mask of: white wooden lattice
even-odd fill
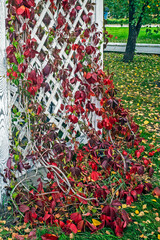
[[[42,9],[40,15],[36,14],[35,17],[36,22],[35,26],[31,26],[31,38],[35,38],[37,41],[37,51],[43,53],[48,53],[49,59],[53,60],[52,51],[46,47],[46,41],[48,37],[46,33],[50,27],[56,26],[57,22],[57,16],[60,11],[63,16],[64,12],[61,6],[54,14],[50,9],[51,2],[49,0],[40,4]],[[39,103],[43,103],[46,108],[46,113],[48,120],[56,125],[60,130],[63,138],[67,137],[67,127],[63,120],[62,116],[58,116],[58,111],[62,102],[61,95],[61,82],[57,82],[51,73],[47,78],[46,82],[48,82],[51,88],[51,91],[44,93],[42,89],[37,97]],[[74,30],[78,23],[81,25],[82,29],[85,29],[86,25],[82,18],[82,14],[88,14],[87,6],[88,0],[77,0],[77,4],[82,7],[80,11],[79,11],[77,16],[73,22],[70,19],[70,12],[72,9],[69,11],[66,19],[69,25],[71,33]],[[70,64],[72,71],[70,75],[70,78],[74,77],[75,66],[71,58],[74,51],[70,51],[69,55],[66,54],[65,50],[67,46],[67,42],[62,45],[64,46],[60,46],[57,40],[56,36],[51,47],[55,48],[60,49],[59,56],[63,59],[65,68]],[[13,107],[17,108],[19,112],[23,113],[25,106],[21,106],[21,100],[15,86],[11,84],[10,87],[10,113]],[[28,124],[22,121],[21,117],[20,120],[15,121],[14,125],[20,133],[19,138],[24,141],[29,142],[30,136],[28,129]],[[103,22],[103,16],[102,12],[103,6],[103,0],[96,0],[96,9],[93,15],[93,21],[98,20],[99,24],[99,29],[102,30]],[[42,62],[37,56],[30,62],[31,68],[36,65],[36,68],[43,69],[46,65],[48,61],[47,56]],[[74,92],[78,91],[79,82],[75,85]],[[75,40],[75,44],[79,42],[80,36]],[[27,148],[21,150],[25,152],[22,154],[26,154]],[[45,18],[49,19],[47,25],[46,23]],[[36,4],[40,3],[40,0],[36,0]],[[38,36],[38,32],[42,32],[41,36]],[[14,114],[12,111],[12,121],[14,118]]]

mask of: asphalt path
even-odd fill
[[[138,44],[140,43],[136,44],[136,48],[135,52],[137,53],[144,54],[155,54],[160,55],[160,44]],[[126,48],[126,43],[108,43],[106,49],[105,47],[104,52],[115,52],[124,53]]]

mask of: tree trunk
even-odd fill
[[[134,0],[129,0],[129,34],[127,42],[126,50],[124,56],[123,61],[126,62],[132,61],[134,56],[136,44],[137,34],[136,28],[135,24],[133,20],[134,20],[135,8],[134,4]]]
[[[129,34],[127,42],[126,50],[124,54],[123,60],[124,62],[128,62],[133,61],[134,55],[135,54],[136,42],[138,36],[142,25],[142,21],[144,14],[146,8],[149,3],[148,1],[144,3],[141,13],[137,22],[137,24],[135,24],[135,9],[134,0],[129,0]]]
[[[133,61],[134,56],[135,52],[136,43],[137,37],[137,33],[136,26],[131,24],[129,24],[129,34],[127,44],[126,49],[123,60],[125,62]]]

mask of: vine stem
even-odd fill
[[[123,155],[119,150],[115,148],[115,144],[113,140],[111,135],[111,131],[109,129],[109,133],[108,131],[110,139],[113,145],[115,150],[119,153],[123,161],[124,167],[124,173],[126,176],[126,170],[127,168],[125,159]]]

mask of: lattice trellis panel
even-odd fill
[[[31,34],[31,38],[35,38],[37,42],[37,51],[43,55],[43,53],[49,54],[43,60],[38,56],[33,59],[30,63],[31,68],[36,66],[36,68],[42,69],[47,65],[48,59],[53,60],[52,49],[48,48],[46,43],[48,38],[48,29],[52,28],[57,25],[57,17],[59,12],[63,15],[65,14],[61,6],[59,6],[58,10],[53,13],[51,10],[51,1],[49,0],[45,2],[43,0],[42,4],[39,0],[37,0],[36,3],[37,4],[41,3],[41,13],[35,15],[36,24],[34,26],[30,26]],[[58,115],[58,111],[62,102],[61,93],[61,82],[56,80],[53,74],[49,74],[46,81],[50,86],[50,91],[44,93],[44,90],[40,90],[40,91],[37,97],[39,103],[43,103],[46,108],[46,113],[48,120],[56,125],[60,130],[63,139],[66,137],[68,132],[67,131],[68,129],[62,117]],[[66,50],[67,44],[65,41],[61,47],[57,40],[56,35],[52,44],[52,48],[56,48],[59,52],[59,56],[63,59],[64,68],[67,68],[68,64],[69,64],[72,70],[70,74],[70,78],[74,77],[75,67],[72,57],[73,53],[73,49],[67,55]],[[77,16],[72,22],[70,19],[70,13],[72,9],[68,12],[66,20],[69,26],[71,33],[79,23],[82,29],[85,29],[86,25],[82,18],[83,14],[88,14],[87,5],[89,0],[77,0],[77,4],[82,7]],[[25,112],[23,108],[27,106],[21,106],[21,100],[17,92],[17,88],[11,84],[10,89],[10,111],[14,106],[20,112]],[[29,143],[30,135],[28,131],[28,124],[26,123],[20,118],[20,122],[18,119],[14,122],[14,126],[16,126],[16,130],[20,131],[19,138],[25,142]],[[78,91],[79,81],[74,88],[74,92]],[[75,44],[80,41],[80,36],[78,36],[75,41]],[[14,114],[12,110],[12,122],[14,119],[15,112]],[[26,153],[27,147],[24,147],[24,153]],[[94,19],[96,14],[93,14],[93,21]]]

